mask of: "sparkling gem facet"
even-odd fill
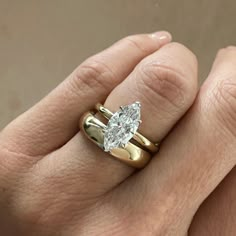
[[[107,151],[111,150],[111,149],[123,146],[127,144],[137,130],[139,126],[140,122],[140,108],[141,106],[139,102],[138,102],[133,103],[133,104],[121,107],[109,120],[109,121],[105,130],[104,139],[104,150]]]

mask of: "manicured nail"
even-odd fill
[[[161,44],[165,44],[170,42],[172,41],[172,37],[170,33],[166,31],[160,31],[150,34],[150,37],[156,40]]]

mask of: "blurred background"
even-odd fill
[[[44,96],[59,83],[80,63],[89,56],[103,49],[124,36],[136,33],[150,32],[164,29],[171,32],[174,40],[185,44],[198,56],[200,69],[199,77],[200,83],[204,80],[209,70],[214,57],[219,48],[236,44],[235,14],[236,10],[236,0],[228,0],[134,0],[130,1],[126,0],[39,0],[0,0],[0,130],[11,120],[31,106]]]

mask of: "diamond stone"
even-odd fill
[[[121,107],[109,120],[109,121],[105,130],[104,139],[104,150],[108,152],[109,151],[114,148],[121,147],[125,146],[133,136],[137,130],[139,126],[140,122],[140,116],[141,116],[140,112],[141,104],[138,102],[133,103],[133,104]]]

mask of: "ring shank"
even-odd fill
[[[120,147],[112,149],[109,153],[110,154],[117,159],[133,167],[138,168],[143,168],[149,161],[151,157],[150,153],[129,142],[128,142],[126,146],[124,148]],[[80,128],[89,139],[102,149],[104,150],[104,128],[107,126],[89,112],[88,112],[84,114],[84,115],[81,119],[80,124]]]

